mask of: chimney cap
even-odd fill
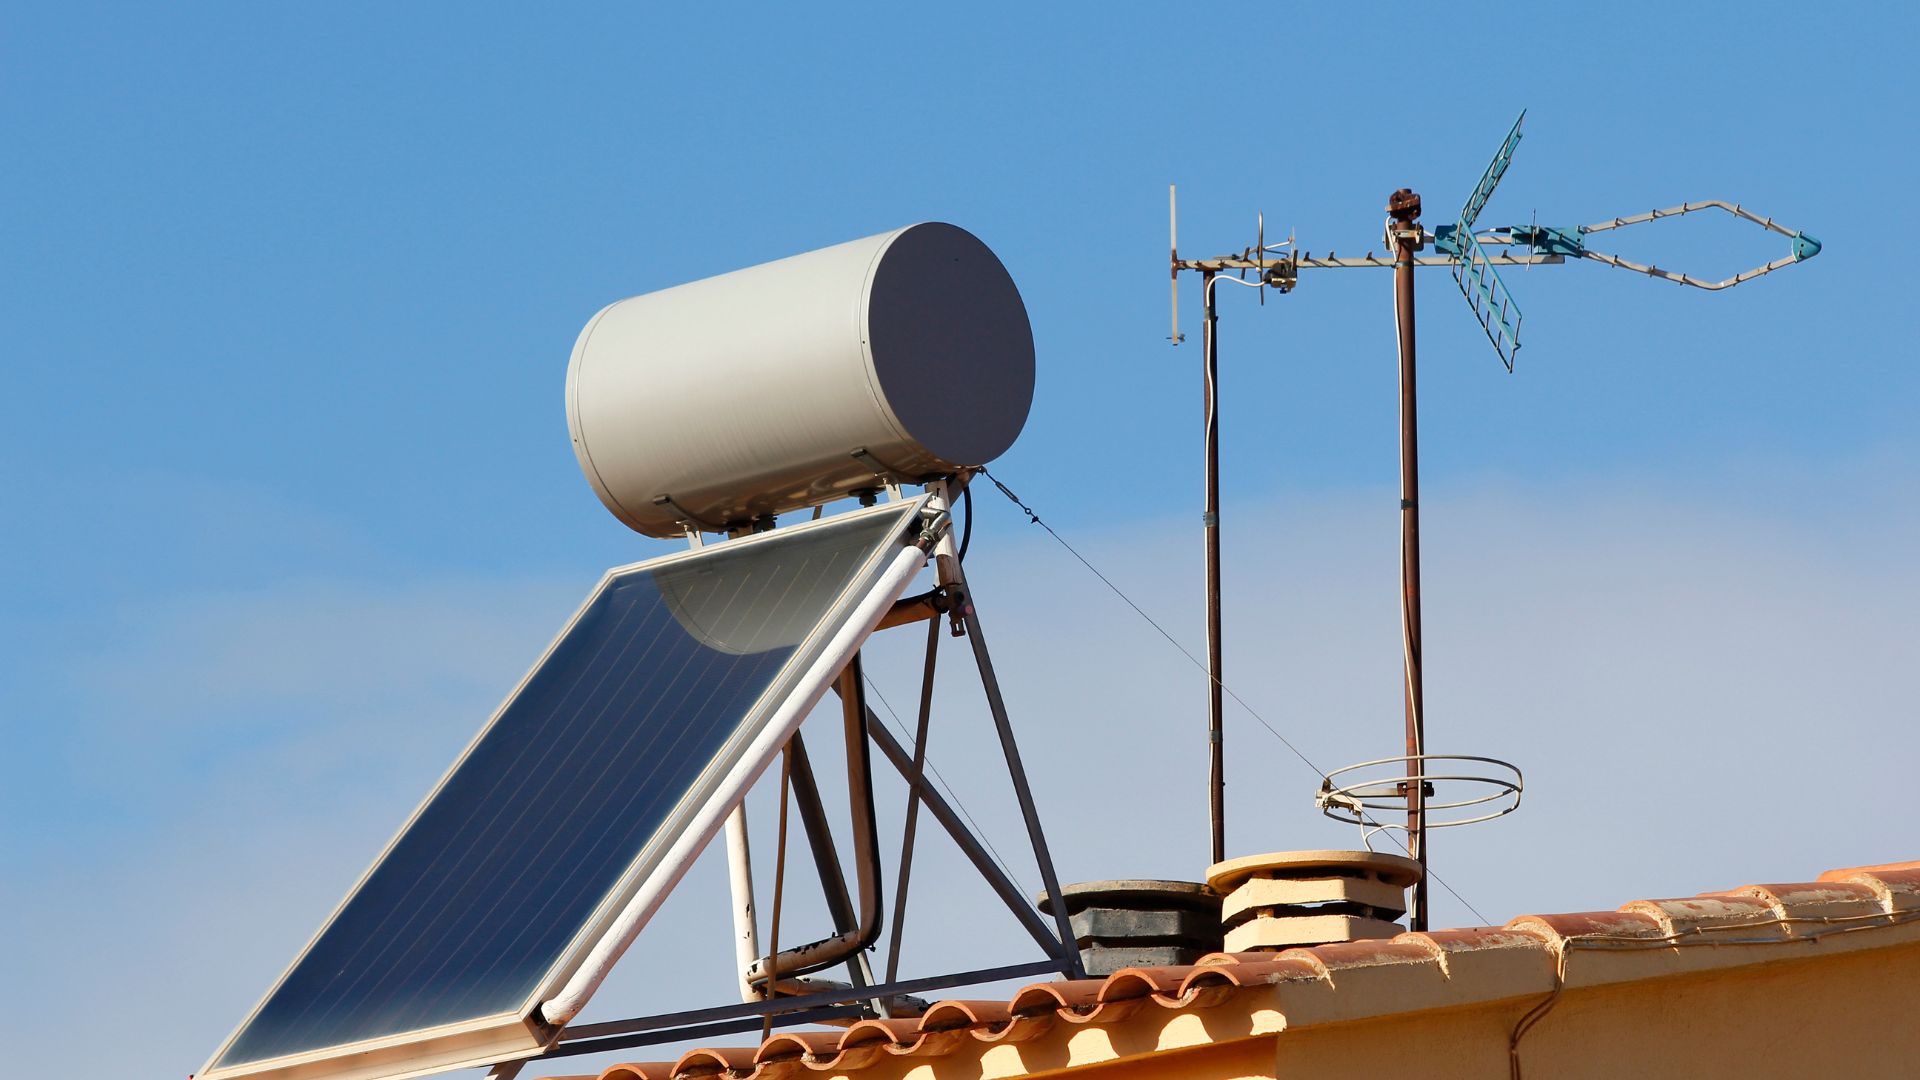
[[[1325,877],[1328,871],[1371,875],[1403,888],[1411,885],[1424,875],[1420,863],[1402,856],[1368,851],[1342,850],[1307,850],[1249,855],[1211,865],[1206,874],[1208,886],[1224,895],[1253,877]]]

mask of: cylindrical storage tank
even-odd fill
[[[577,339],[567,374],[567,412],[573,446],[582,469],[607,509],[631,528],[656,538],[680,535],[687,526],[720,531],[890,483],[918,481],[991,461],[1010,446],[1024,425],[1034,386],[1034,349],[1025,307],[1005,267],[979,239],[952,224],[924,223],[614,303],[595,315]]]

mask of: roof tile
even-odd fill
[[[1920,909],[1920,860],[1832,870],[1820,875],[1820,882],[1838,881],[1860,883],[1872,888],[1883,904],[1883,910],[1889,914]]]
[[[790,1030],[774,1034],[762,1044],[754,1060],[761,1064],[771,1062],[830,1056],[838,1052],[844,1033],[839,1031]]]
[[[1278,1011],[1289,1025],[1537,993],[1553,988],[1556,958],[1571,947],[1604,945],[1612,978],[1595,971],[1580,982],[1649,977],[1685,968],[1684,952],[1698,965],[1749,962],[1722,949],[1688,950],[1681,947],[1696,937],[1732,930],[1726,939],[1759,948],[1855,922],[1866,927],[1911,924],[1920,908],[1920,861],[1832,870],[1815,882],[1750,886],[1688,898],[1634,901],[1615,911],[1520,916],[1503,927],[1479,927],[1400,934],[1389,940],[1367,940],[1266,952],[1208,954],[1193,966],[1126,968],[1105,978],[1028,984],[1007,1001],[952,1000],[939,1002],[917,1019],[862,1020],[843,1030],[783,1030],[756,1047],[694,1049],[673,1063],[625,1063],[607,1067],[596,1080],[688,1080],[725,1075],[729,1080],[789,1080],[812,1073],[848,1074],[890,1057],[934,1058],[984,1044],[1022,1043],[1047,1036],[1061,1024],[1113,1024],[1139,1014],[1149,1001],[1163,1010],[1213,1009],[1249,993],[1265,994],[1257,1008]]]
[[[1190,965],[1177,967],[1135,967],[1123,968],[1107,978],[1101,988],[1098,998],[1103,1002],[1126,1000],[1160,994],[1178,995],[1183,982],[1192,969]]]
[[[1825,923],[1831,920],[1857,920],[1887,913],[1880,897],[1872,887],[1858,882],[1818,882],[1810,883],[1748,885],[1734,891],[1738,894],[1752,897],[1767,903],[1773,918],[1786,921],[1782,925],[1791,936],[1801,936],[1818,931],[1818,927],[1805,925],[1810,922]]]
[[[943,1000],[930,1007],[921,1019],[922,1030],[937,1031],[1004,1025],[1012,1020],[1011,1003],[1003,1001],[956,1000]]]
[[[673,1075],[677,1077],[698,1077],[715,1076],[732,1071],[747,1073],[754,1071],[757,1047],[722,1047],[718,1048],[701,1048],[688,1051],[673,1065]],[[600,1080],[610,1080],[604,1072]]]
[[[1778,924],[1779,915],[1765,897],[1750,895],[1744,889],[1737,893],[1711,894],[1686,898],[1635,901],[1621,907],[1622,912],[1648,915],[1660,924],[1664,937],[1729,927],[1763,927],[1776,936],[1785,936],[1785,929]]]
[[[1520,916],[1506,924],[1511,929],[1543,932],[1548,943],[1561,948],[1569,938],[1662,938],[1669,934],[1660,920],[1646,913],[1629,911],[1608,911]]]

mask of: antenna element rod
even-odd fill
[[[1183,340],[1179,330],[1178,290],[1180,268],[1177,250],[1177,200],[1176,185],[1169,184],[1170,275],[1171,316],[1170,343],[1177,345]]]
[[[1203,272],[1204,323],[1203,328],[1205,479],[1203,526],[1205,557],[1209,710],[1208,717],[1210,764],[1209,779],[1211,863],[1225,862],[1223,747],[1223,695],[1221,629],[1221,573],[1219,513],[1218,337],[1214,271]]]
[[[1406,797],[1409,855],[1423,867],[1415,886],[1409,928],[1416,932],[1428,929],[1427,851],[1424,812],[1424,716],[1421,619],[1414,257],[1422,245],[1419,196],[1405,187],[1393,193],[1388,204],[1387,242],[1394,252],[1395,301],[1400,383],[1401,567],[1406,743]]]

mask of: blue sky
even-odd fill
[[[1193,647],[1198,647],[1198,347],[1167,344],[1165,185],[1180,183],[1182,253],[1228,252],[1252,242],[1255,211],[1314,251],[1376,248],[1385,195],[1411,185],[1444,222],[1523,106],[1528,136],[1482,221],[1576,224],[1699,198],[1739,199],[1826,242],[1818,261],[1718,295],[1583,264],[1507,275],[1528,319],[1517,375],[1505,374],[1443,273],[1420,281],[1431,720],[1435,744],[1515,758],[1530,770],[1529,806],[1513,819],[1444,841],[1442,870],[1487,917],[1588,907],[1920,855],[1898,801],[1919,748],[1909,693],[1920,438],[1903,226],[1919,159],[1910,136],[1911,66],[1870,47],[1920,30],[1906,9],[1791,5],[1409,8],[1399,17],[1282,5],[1197,12],[1063,4],[700,11],[691,6],[49,8],[9,11],[0,34],[0,341],[3,478],[0,718],[7,739],[0,997],[13,1024],[69,1001],[68,1030],[112,1022],[128,1036],[84,1053],[31,1040],[25,1062],[75,1075],[179,1076],[200,1066],[606,567],[673,550],[615,524],[578,474],[564,431],[562,372],[579,325],[609,300],[925,219],[963,224],[1002,255],[1032,312],[1041,372],[1028,431],[995,470]],[[1390,754],[1397,745],[1392,327],[1386,274],[1310,271],[1294,295],[1222,300],[1231,684],[1325,763]],[[1203,686],[1180,659],[1002,502],[980,500],[976,576],[1068,878],[1201,872]],[[1353,843],[1311,812],[1312,777],[1244,717],[1230,717],[1233,851]],[[1776,256],[1780,239],[1718,217],[1608,233],[1609,250],[1717,277]],[[971,700],[955,688],[949,773],[1006,852],[1016,839]],[[631,968],[697,970],[725,997],[724,939],[706,947],[641,944]],[[673,1006],[639,977],[610,986],[607,1016]],[[929,968],[969,954],[931,929],[915,943]],[[910,699],[915,661],[901,648],[881,684]],[[1169,792],[1149,812],[1120,780]],[[701,927],[693,901],[662,914]]]

